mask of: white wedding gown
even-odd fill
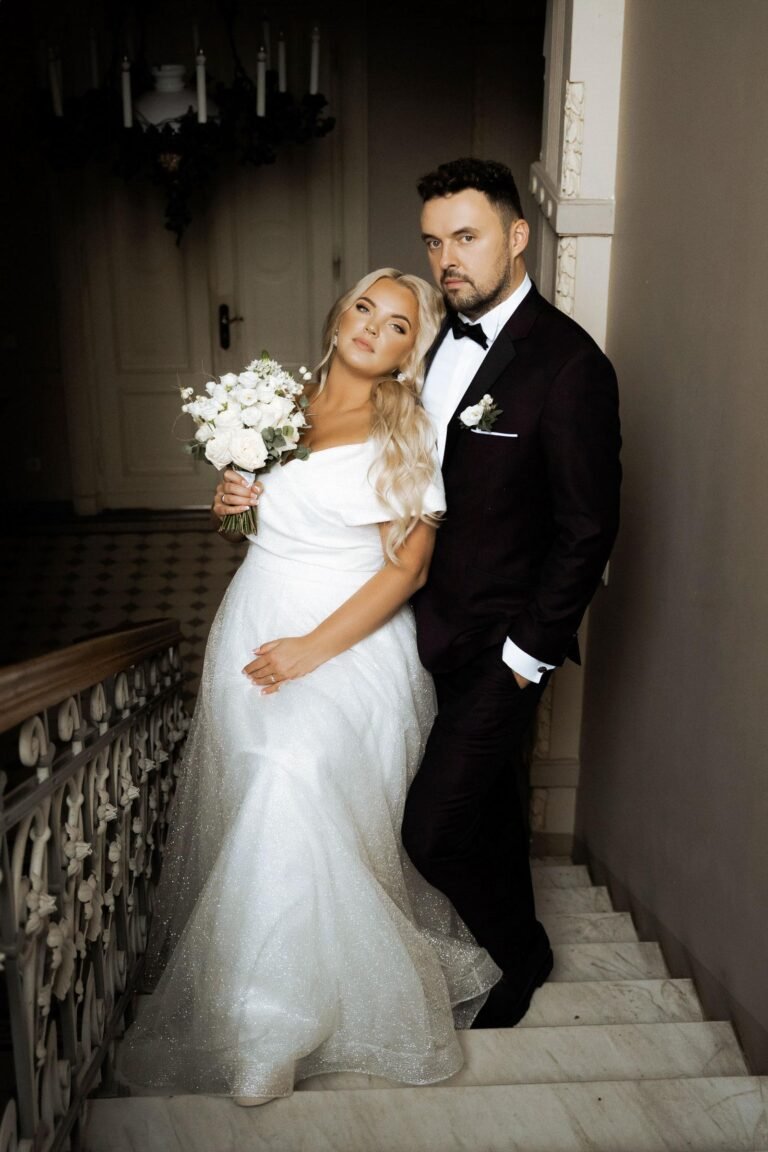
[[[468,1026],[501,973],[459,920],[447,900],[417,874],[402,850],[400,828],[406,791],[415,772],[434,716],[433,684],[417,658],[413,617],[407,605],[373,635],[273,695],[262,695],[241,672],[260,642],[307,633],[382,567],[378,522],[389,518],[367,479],[375,451],[371,442],[321,451],[268,472],[259,509],[259,529],[221,604],[210,635],[201,687],[176,798],[150,943],[149,971],[163,974],[120,1047],[119,1070],[128,1082],[197,1093],[243,1096],[288,1095],[298,1080],[320,1073],[351,1069],[417,1085],[450,1077],[463,1063],[453,1027]],[[444,508],[442,492],[434,489],[427,509]]]

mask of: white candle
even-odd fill
[[[282,31],[279,36],[278,45],[278,85],[279,91],[283,93],[287,91],[286,45]]]
[[[207,121],[207,100],[205,67],[206,63],[206,57],[201,49],[196,56],[197,105],[198,122],[204,125]]]
[[[312,33],[310,71],[309,94],[313,95],[318,93],[319,85],[319,56],[320,34],[318,27],[314,27]]]
[[[92,87],[95,89],[99,87],[100,75],[98,53],[98,44],[95,30],[91,28],[89,40],[90,62]]]
[[[256,111],[257,117],[264,117],[266,113],[266,50],[262,47],[259,51],[257,58],[257,104]]]
[[[130,63],[127,57],[124,57],[122,64],[122,74],[121,78],[122,96],[123,124],[125,128],[131,128],[133,123],[130,69]]]
[[[269,21],[265,20],[262,23],[262,43],[264,47],[266,55],[266,66],[268,70],[271,66],[271,51],[270,28]]]
[[[53,113],[58,118],[63,117],[62,88],[60,66],[60,62],[57,58],[55,49],[49,49],[49,61],[48,63]]]

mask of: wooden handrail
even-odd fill
[[[160,650],[177,644],[183,639],[177,619],[161,619],[140,624],[89,639],[26,661],[0,668],[0,733],[6,732],[28,718],[60,702],[73,693],[87,689],[112,674],[121,671]]]

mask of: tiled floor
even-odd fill
[[[0,595],[5,606],[0,662],[7,665],[122,626],[165,617],[178,619],[186,641],[182,650],[191,695],[197,688],[208,631],[227,585],[243,558],[245,545],[228,543],[212,530],[207,515],[185,518],[175,530],[169,518],[87,522],[31,530],[3,539],[3,564],[0,573]]]

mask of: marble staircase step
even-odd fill
[[[591,887],[592,883],[588,870],[584,865],[549,865],[547,866],[533,866],[532,871],[533,884],[535,890],[550,888],[566,889]]]
[[[464,1031],[458,1034],[466,1062],[458,1074],[433,1086],[452,1090],[480,1086],[663,1079],[745,1075],[749,1074],[730,1023],[650,1023],[646,1024],[538,1027],[517,1029]],[[350,1071],[312,1077],[299,1083],[296,1091],[396,1090],[400,1092],[410,1087],[379,1077]],[[131,1085],[130,1096],[137,1097],[169,1095],[166,1091]]]
[[[450,1092],[438,1087],[364,1091],[300,1092],[257,1109],[241,1109],[227,1098],[199,1097],[100,1099],[91,1101],[82,1141],[83,1152],[261,1152],[585,1152],[753,1152],[768,1145],[768,1079],[748,1076],[617,1082],[569,1083],[458,1088]]]
[[[547,887],[538,889],[536,896],[536,904],[537,912],[542,914],[608,912],[614,911],[610,896],[606,887],[586,887],[562,889]]]
[[[658,980],[628,980],[564,982],[549,981],[535,993],[530,1009],[517,1028],[548,1026],[546,1027],[606,1024],[669,1022],[691,1022],[703,1020],[703,1012],[691,980]]]
[[[658,944],[646,942],[613,942],[596,943],[553,943],[554,964],[552,973],[547,983],[535,993],[533,1005],[556,983],[579,984],[602,984],[606,982],[635,982],[656,981],[670,984],[669,975]],[[146,995],[139,995],[136,999],[135,1010],[139,1014],[146,999]],[[590,991],[584,991],[584,998],[599,996],[600,991],[597,987],[594,994]],[[565,1002],[568,997],[553,993]]]
[[[669,976],[659,945],[651,942],[616,942],[610,943],[558,944],[553,946],[554,966],[549,980],[559,982],[662,979]]]
[[[552,941],[556,961],[551,979],[535,993],[529,1013],[516,1029],[459,1032],[466,1064],[451,1080],[419,1089],[356,1073],[337,1073],[302,1082],[292,1096],[257,1109],[239,1109],[227,1098],[170,1096],[135,1088],[130,1098],[90,1100],[81,1152],[365,1152],[614,1152],[757,1152],[768,1147],[768,1078],[750,1077],[730,1023],[706,1022],[691,980],[671,980],[658,945],[639,941],[630,914],[614,912],[607,889],[593,886],[587,869],[558,856],[531,861],[538,911]]]
[[[462,1070],[436,1086],[448,1089],[471,1086],[658,1079],[685,1077],[748,1075],[748,1071],[730,1023],[656,1023],[644,1024],[464,1031],[458,1034],[466,1058]],[[403,1090],[404,1086],[373,1075],[342,1072],[308,1078],[297,1087],[302,1091],[369,1090],[383,1088]]]
[[[552,944],[618,942],[636,942],[638,938],[630,913],[599,912],[579,913],[557,913],[553,914],[541,912],[540,919],[546,929]]]
[[[665,1022],[673,1023],[700,1022],[705,1018],[692,981],[684,979],[596,979],[574,981],[551,979],[535,992],[529,1011],[517,1028],[558,1027]],[[146,994],[139,994],[134,1003],[135,1015],[139,1017],[147,998]]]

